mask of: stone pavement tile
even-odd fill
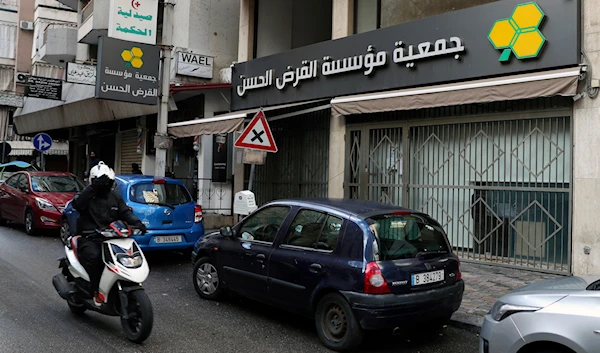
[[[458,322],[476,326],[481,326],[483,322],[483,318],[500,297],[512,291],[528,284],[548,279],[557,278],[562,276],[524,270],[507,268],[490,265],[473,264],[463,262],[461,265],[462,277],[465,282],[465,290],[462,304],[458,311],[453,315],[452,319]]]

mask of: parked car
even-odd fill
[[[168,178],[156,178],[152,176],[138,175],[117,175],[115,179],[115,189],[121,196],[126,203],[141,220],[149,231],[144,235],[137,235],[133,237],[143,251],[156,250],[178,250],[191,251],[194,245],[204,234],[203,218],[201,206],[195,204],[188,190],[183,183],[177,180]],[[65,243],[69,236],[75,236],[77,231],[77,221],[79,214],[69,202],[63,212],[61,223],[61,238]]]
[[[17,172],[0,185],[0,222],[12,221],[24,224],[26,233],[32,235],[39,229],[50,229],[55,230],[60,228],[61,213],[67,202],[73,198],[75,194],[84,188],[83,183],[73,174],[57,172]]]
[[[7,162],[9,163],[0,164],[0,183],[2,183],[11,176],[15,173],[21,171],[37,171],[37,169],[32,165],[28,163],[20,161]]]
[[[574,276],[540,282],[528,285],[500,298],[485,318],[480,337],[480,353],[587,353],[600,352],[600,276],[592,276],[578,277]]]
[[[319,336],[324,345],[333,350],[347,350],[361,344],[364,330],[379,329],[392,329],[424,323],[435,327],[446,321],[460,306],[464,289],[458,257],[454,254],[442,227],[428,215],[390,205],[354,200],[296,199],[271,202],[257,210],[234,227],[226,227],[215,233],[208,234],[195,245],[192,257],[194,263],[193,284],[201,298],[219,300],[227,290],[291,311],[314,318]]]

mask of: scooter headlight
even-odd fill
[[[116,259],[120,262],[119,263],[128,268],[136,268],[141,266],[143,262],[143,261],[142,257],[140,253],[136,253],[132,255],[122,254],[118,254]]]

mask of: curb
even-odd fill
[[[456,312],[452,316],[450,322],[454,325],[459,326],[466,327],[470,329],[479,329],[483,326],[484,318],[476,315]]]

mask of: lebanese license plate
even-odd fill
[[[154,237],[155,241],[155,243],[177,243],[182,242],[182,238],[181,235],[177,235],[175,236],[156,236]]]
[[[425,273],[413,274],[411,277],[411,282],[412,286],[416,286],[443,281],[444,279],[444,270],[440,270],[438,271],[429,272]]]

